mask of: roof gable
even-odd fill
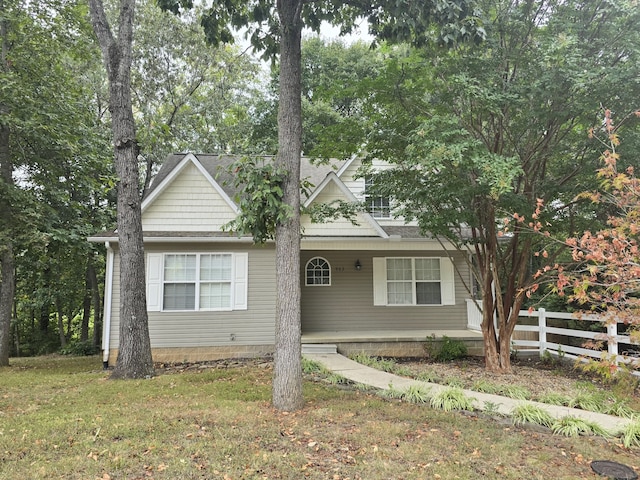
[[[142,218],[143,230],[160,232],[167,231],[201,232],[220,231],[224,225],[234,219],[239,212],[238,207],[234,204],[229,195],[213,177],[212,172],[205,168],[195,155],[187,154],[177,162],[172,158],[173,164],[166,174],[160,176],[159,180],[149,192],[142,204]]]
[[[141,206],[143,214],[146,209],[160,196],[165,189],[169,187],[182,172],[190,165],[194,166],[225,201],[233,211],[239,213],[238,207],[232,200],[230,194],[213,178],[218,174],[217,170],[222,171],[223,163],[217,163],[215,168],[206,168],[212,166],[203,164],[196,155],[190,153],[183,156],[179,155],[172,155],[164,164],[154,181],[143,201]]]
[[[376,236],[388,239],[388,235],[384,230],[370,214],[364,211],[358,213],[356,217],[357,225],[353,225],[350,220],[344,218],[340,218],[320,224],[312,223],[309,217],[304,215],[301,221],[305,236],[321,235],[326,236]],[[330,172],[304,203],[304,207],[308,207],[315,203],[328,203],[335,200],[340,200],[348,202],[357,202],[358,200],[339,178],[335,172]]]

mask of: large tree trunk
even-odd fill
[[[289,172],[283,186],[283,201],[290,209],[291,214],[287,221],[276,225],[276,280],[277,296],[273,393],[273,404],[276,409],[287,411],[297,410],[303,406],[301,360],[300,224],[300,159],[302,147],[301,76],[301,0],[279,0],[277,6],[281,24],[278,131],[279,147],[276,162]]]
[[[0,225],[4,231],[2,242],[0,246],[0,366],[9,366],[10,329],[15,289],[15,261],[11,239],[11,235],[8,230],[12,224],[10,194],[14,187],[13,178],[13,164],[11,159],[9,142],[10,138],[10,130],[7,124],[0,122]],[[5,71],[9,69],[7,57],[9,47],[8,38],[8,27],[6,18],[4,14],[4,2],[0,0],[0,70]],[[0,116],[8,113],[5,105],[0,104]]]
[[[101,48],[109,79],[110,101],[109,108],[112,120],[115,168],[118,177],[117,196],[117,221],[120,261],[120,339],[118,356],[112,378],[144,378],[154,374],[150,343],[146,305],[145,272],[141,212],[141,203],[139,191],[138,147],[136,142],[134,121],[131,102],[130,78],[135,0],[121,0],[118,30],[118,37],[114,38],[105,14],[102,0],[89,0],[92,24]]]

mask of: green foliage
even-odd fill
[[[402,399],[408,402],[418,404],[425,404],[429,402],[430,389],[426,387],[419,385],[412,385],[403,391]]]
[[[618,371],[618,365],[615,358],[606,354],[603,354],[602,358],[598,360],[594,359],[588,359],[585,361],[576,360],[576,367],[586,373],[593,374],[602,381],[608,384],[612,384]]]
[[[247,234],[252,236],[255,243],[262,244],[275,237],[276,226],[287,221],[292,213],[291,208],[283,203],[283,185],[288,177],[288,172],[277,166],[271,161],[252,157],[243,157],[232,165],[230,173],[233,177],[233,184],[240,192],[235,199],[240,209],[240,213],[237,218],[223,226],[224,230],[232,231],[240,235]]]
[[[604,429],[594,422],[589,421],[573,416],[567,416],[553,422],[551,426],[553,433],[566,436],[574,437],[582,434],[585,435],[596,435],[606,437],[611,435]]]
[[[484,380],[480,380],[473,383],[472,389],[475,391],[491,394],[496,394],[500,392],[501,388],[500,386],[488,381]]]
[[[417,380],[429,383],[440,383],[440,377],[435,371],[430,369],[431,370],[421,371],[416,377]]]
[[[483,406],[482,410],[488,415],[495,415],[499,413],[499,410],[500,404],[494,402],[488,401],[483,402]]]
[[[319,374],[324,373],[328,370],[320,363],[316,361],[311,360],[303,356],[301,362],[302,369],[303,373],[308,374]]]
[[[422,232],[445,236],[462,253],[474,252],[478,258],[473,271],[487,299],[496,294],[500,301],[485,302],[495,306],[487,318],[496,314],[499,330],[507,320],[501,312],[518,311],[523,297],[516,293],[540,284],[541,278],[534,278],[531,261],[543,271],[546,258],[562,258],[562,245],[552,242],[535,230],[546,230],[562,239],[568,228],[576,232],[598,224],[607,217],[587,202],[576,201],[576,194],[598,185],[592,174],[598,156],[597,146],[586,137],[603,103],[613,110],[626,111],[640,93],[637,81],[630,88],[628,79],[637,78],[640,55],[640,36],[636,29],[621,37],[619,32],[640,21],[640,12],[632,2],[594,4],[582,1],[535,0],[531,2],[481,0],[486,17],[487,37],[483,45],[448,51],[427,48],[411,51],[398,49],[390,52],[387,66],[373,86],[367,83],[362,92],[371,98],[372,127],[366,148],[369,158],[389,161],[394,167],[374,175],[375,195],[390,196],[395,203],[398,216],[416,221]],[[637,142],[640,137],[636,122],[625,132]],[[509,303],[499,311],[495,305],[506,299]],[[545,209],[539,212],[537,206],[543,202]],[[496,358],[497,352],[484,352]],[[634,59],[620,63],[619,58]]]
[[[623,418],[632,418],[638,415],[639,412],[635,411],[629,404],[628,401],[616,398],[611,402],[605,405],[605,410],[603,413],[616,416]]]
[[[624,428],[622,437],[623,445],[627,448],[640,447],[640,416]]]
[[[366,366],[387,372],[401,375],[409,373],[408,371],[399,367],[395,360],[389,358],[373,357],[368,355],[363,352],[349,356],[351,359]]]
[[[479,42],[484,38],[485,32],[474,1],[464,0],[443,4],[424,2],[405,4],[393,0],[354,2],[301,2],[290,7],[290,11],[283,7],[277,10],[275,5],[267,0],[253,0],[248,2],[240,0],[229,0],[222,3],[215,2],[203,12],[201,22],[208,42],[215,46],[224,43],[234,43],[233,30],[247,29],[246,35],[255,50],[262,52],[265,59],[273,58],[279,53],[280,27],[280,15],[293,18],[312,31],[319,32],[322,20],[340,26],[343,33],[348,33],[365,17],[369,23],[372,34],[379,39],[400,42],[412,42],[417,45],[436,42],[443,45],[454,45],[464,42]],[[193,8],[193,0],[158,0],[158,5],[163,9],[178,14],[187,9]]]
[[[516,406],[512,411],[511,414],[513,421],[516,425],[522,425],[527,423],[531,423],[548,427],[552,427],[554,420],[548,412],[539,406],[527,403]]]
[[[544,395],[539,398],[538,401],[552,405],[566,406],[570,403],[570,399],[566,396],[562,394],[553,392]]]
[[[255,151],[249,135],[253,120],[250,110],[263,99],[264,93],[257,86],[260,69],[256,58],[240,54],[239,47],[223,46],[216,48],[207,45],[196,12],[192,12],[179,18],[158,8],[154,0],[136,1],[136,16],[135,45],[132,62],[132,88],[135,93],[132,99],[135,112],[140,155],[150,176],[170,152],[228,153],[246,153]]]
[[[101,350],[91,341],[72,341],[64,347],[59,350],[62,355],[83,356],[88,356],[97,355]]]
[[[463,341],[451,338],[445,335],[441,340],[437,340],[433,334],[432,336],[428,337],[424,346],[427,353],[430,358],[436,361],[446,362],[455,360],[466,357],[468,354],[468,349]]]
[[[462,410],[473,410],[473,399],[466,396],[462,389],[458,388],[446,388],[437,393],[431,398],[430,405],[434,408],[441,409],[445,411]]]
[[[632,373],[628,366],[622,363],[616,363],[615,358],[610,357],[609,355],[603,354],[602,358],[598,360],[594,359],[588,359],[585,361],[576,361],[576,367],[586,373],[593,375],[598,379],[607,385],[611,386],[614,392],[624,395],[633,394],[640,384],[640,379]]]
[[[389,384],[388,388],[384,389],[379,392],[380,396],[381,396],[388,399],[395,399],[399,400],[403,398],[404,394],[404,391],[398,389],[393,386],[393,384]]]
[[[482,411],[488,415],[498,415],[500,411],[500,404],[495,402],[485,401],[482,405]]]
[[[515,385],[509,385],[502,388],[500,392],[508,397],[522,400],[526,400],[531,398],[531,392],[526,388],[521,386]]]
[[[450,377],[445,380],[444,384],[445,384],[451,387],[460,388],[462,389],[464,387],[464,383],[461,379],[453,377]]]
[[[309,216],[312,223],[323,223],[332,220],[343,218],[349,221],[354,225],[358,225],[356,218],[357,214],[363,211],[364,207],[361,203],[353,202],[348,202],[340,200],[335,200],[328,203],[315,202],[311,205],[302,209],[301,213]]]
[[[326,382],[332,385],[351,385],[353,382],[342,375],[337,373],[329,373],[324,379]]]
[[[572,408],[579,408],[585,410],[596,412],[606,412],[606,407],[607,399],[602,393],[582,391],[575,397],[570,400],[568,406]]]

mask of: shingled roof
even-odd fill
[[[233,177],[230,171],[230,167],[242,156],[232,155],[192,154],[200,163],[207,172],[214,178],[229,197],[233,199],[238,192],[233,183]],[[312,162],[310,158],[302,156],[300,178],[309,181],[313,186],[318,186],[331,171],[338,171],[340,167],[344,164],[344,161],[332,160],[327,163],[322,163]],[[169,155],[154,178],[145,196],[149,196],[155,189],[188,154],[182,153]],[[264,162],[270,162],[275,161],[275,157],[271,156],[264,156]]]

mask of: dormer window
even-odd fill
[[[373,186],[373,181],[371,177],[367,177],[365,180],[365,203],[367,207],[367,211],[375,218],[380,219],[386,219],[391,218],[391,213],[389,197],[366,194]]]

